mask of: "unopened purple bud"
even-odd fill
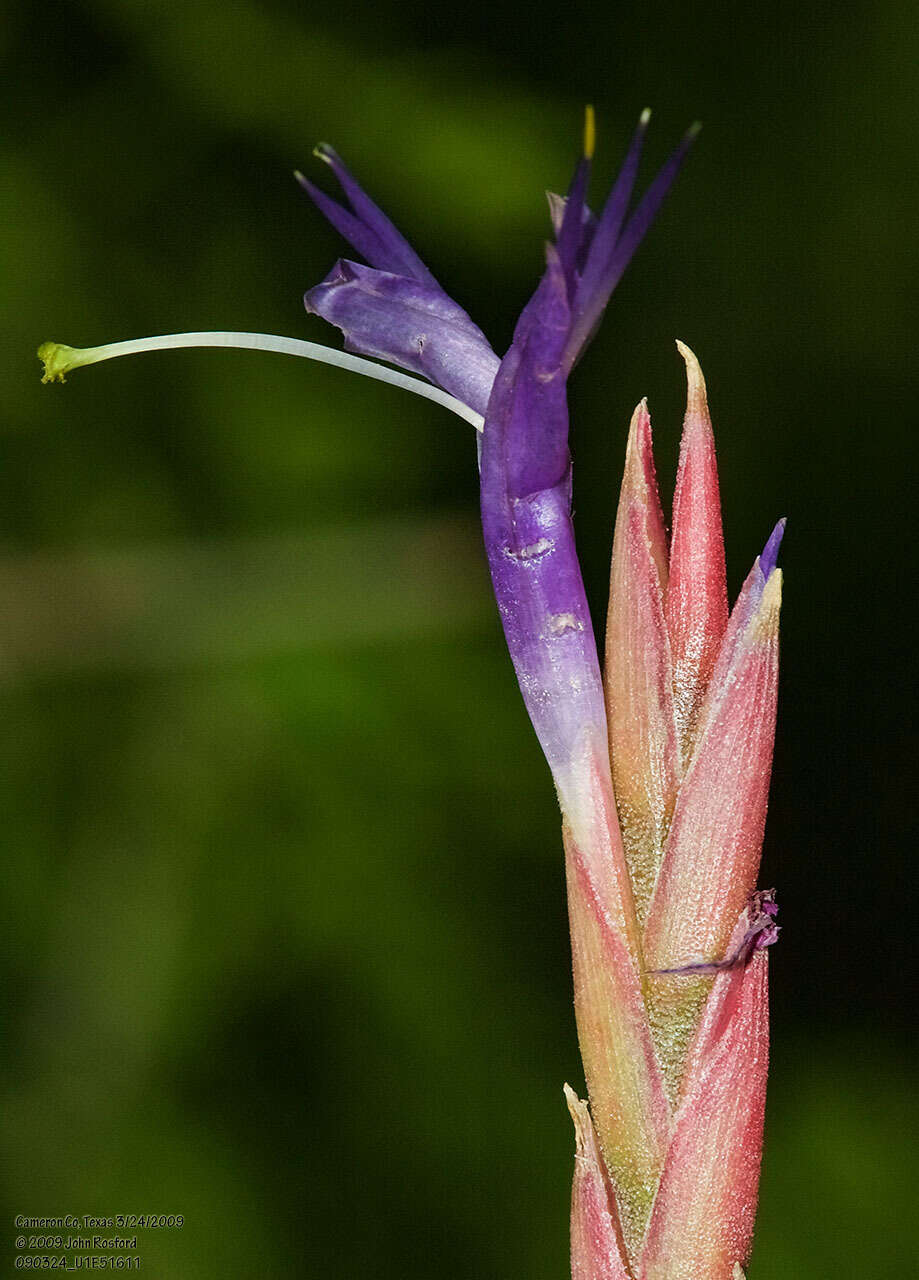
[[[760,569],[767,580],[775,568],[786,525],[786,517],[782,517],[777,523],[770,536],[760,556]]]

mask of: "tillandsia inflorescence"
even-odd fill
[[[256,334],[178,334],[81,351],[44,344],[45,380],[61,379],[70,368],[134,351],[164,347],[238,345],[306,355],[400,384],[451,408],[480,431],[481,514],[486,551],[503,626],[526,706],[552,773],[562,811],[578,1032],[590,1105],[565,1088],[578,1139],[571,1217],[573,1280],[737,1280],[749,1254],[757,1198],[768,1051],[766,948],[778,937],[774,893],[755,890],[764,827],[775,721],[781,572],[775,563],[785,521],[777,524],[729,613],[715,452],[704,381],[696,357],[681,343],[689,388],[669,540],[658,495],[647,406],[642,400],[632,418],[614,538],[605,661],[602,673],[573,537],[566,381],[681,166],[696,130],[689,132],[629,213],[649,113],[643,113],[614,186],[596,217],[585,203],[595,134],[588,108],[584,149],[566,197],[549,196],[555,241],[546,247],[546,268],[502,359],[328,146],[316,149],[342,187],[347,204],[339,204],[298,173],[298,181],[366,263],[342,260],[305,297],[306,307],[343,330],[348,355],[292,339]],[[398,373],[367,358],[389,360],[417,377]]]

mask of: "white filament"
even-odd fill
[[[311,342],[287,337],[258,333],[232,332],[191,332],[163,335],[109,344],[92,349],[91,359],[79,363],[89,363],[149,351],[198,347],[222,347],[269,351],[302,357],[335,366],[388,383],[426,398],[448,409],[480,431],[483,427],[483,417],[461,401],[435,386],[367,359]],[[91,355],[89,351],[78,354]]]

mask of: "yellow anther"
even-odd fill
[[[585,108],[583,152],[584,156],[587,160],[592,160],[595,148],[595,138],[596,134],[595,125],[595,115],[593,106],[588,104]]]

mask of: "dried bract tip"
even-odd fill
[[[685,363],[686,367],[688,385],[687,404],[687,414],[707,414],[708,410],[707,401],[707,391],[704,377],[698,359],[690,348],[680,340],[676,339],[676,346]]]
[[[572,1280],[627,1280],[631,1277],[618,1219],[615,1198],[597,1141],[587,1104],[579,1099],[569,1086],[565,1084],[565,1096],[575,1128],[576,1140],[575,1170],[572,1188],[571,1215],[571,1264]]]

